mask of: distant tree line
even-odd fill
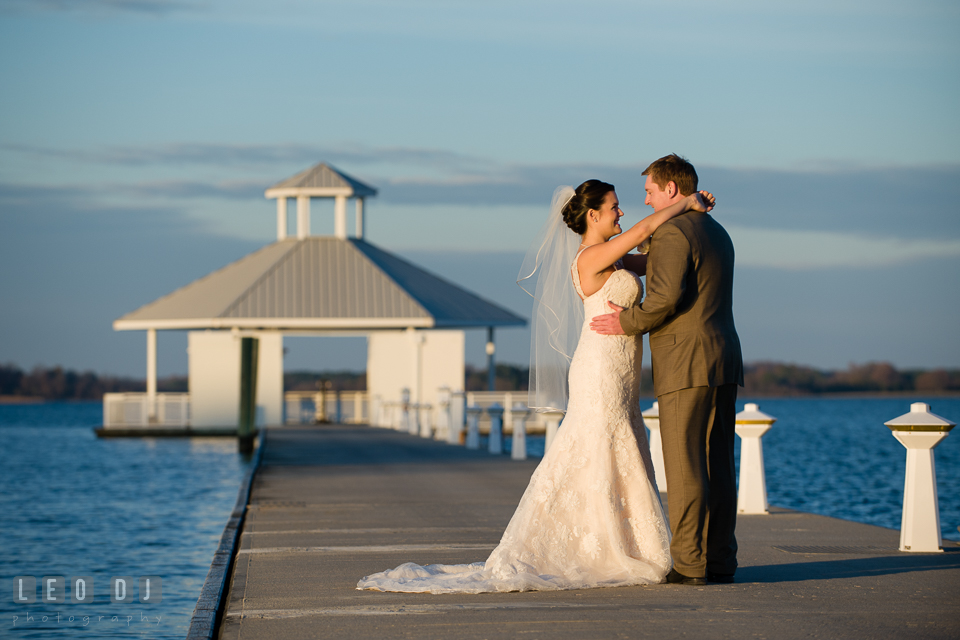
[[[318,390],[322,387],[328,389],[349,391],[366,389],[366,372],[345,371],[325,372],[296,371],[284,373],[284,390],[289,391],[303,391]]]
[[[960,369],[899,370],[888,363],[853,364],[843,371],[822,370],[798,365],[768,362],[759,362],[745,365],[745,386],[741,395],[790,396],[841,393],[882,393],[905,392],[928,393],[960,392]],[[111,392],[144,392],[145,380],[128,377],[101,376],[91,372],[77,372],[59,367],[48,368],[38,367],[26,373],[14,364],[0,365],[0,396],[54,400],[96,400]],[[349,371],[323,372],[297,371],[284,373],[284,390],[315,390],[321,387],[339,390],[366,390],[366,373]],[[496,367],[495,388],[500,391],[522,391],[528,388],[529,368],[500,363]],[[483,391],[488,389],[487,370],[467,365],[464,388],[468,391]],[[158,392],[185,392],[189,389],[186,376],[169,376],[158,380]],[[641,389],[644,395],[652,395],[653,384],[650,369],[644,368],[641,375]]]
[[[85,400],[102,399],[103,393],[120,392],[142,392],[146,390],[145,380],[126,377],[98,375],[92,372],[78,372],[64,369],[58,366],[50,368],[36,367],[27,373],[14,364],[0,365],[0,396],[10,396],[24,398],[39,398],[49,400]],[[158,391],[175,392],[187,390],[187,378],[183,376],[172,376],[158,379]]]
[[[868,392],[906,392],[935,393],[960,391],[960,369],[908,370],[899,370],[888,363],[882,362],[859,365],[852,364],[844,371],[825,371],[803,366],[769,362],[751,363],[745,367],[745,393],[771,396]]]
[[[823,370],[798,365],[768,362],[745,364],[743,395],[787,396],[842,393],[869,393],[902,392],[933,393],[960,392],[960,369],[900,370],[888,363],[851,364],[846,370],[837,371]],[[508,365],[496,365],[496,390],[524,390],[528,388],[529,369]],[[487,370],[467,366],[466,390],[484,390],[488,388]],[[651,370],[645,367],[641,374],[641,391],[646,395],[652,395],[653,379]]]

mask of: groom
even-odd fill
[[[641,306],[625,309],[608,302],[615,313],[594,317],[590,326],[600,334],[649,334],[655,392],[658,400],[672,539],[671,546],[674,568],[666,578],[669,583],[700,585],[710,582],[731,583],[737,566],[735,529],[737,506],[734,445],[737,387],[743,384],[741,350],[732,312],[734,249],[728,233],[707,213],[691,212],[664,223],[653,233],[646,271],[647,295]],[[653,162],[645,171],[646,203],[658,211],[697,191],[698,177],[692,164],[673,153]]]

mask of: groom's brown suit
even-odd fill
[[[737,502],[734,453],[736,387],[743,384],[742,356],[732,310],[734,263],[734,249],[728,233],[708,214],[691,212],[662,224],[653,235],[647,266],[647,296],[641,305],[620,312],[620,324],[627,334],[649,333],[655,392],[658,399],[672,538],[671,547],[675,570],[687,577],[703,577],[707,572],[731,575],[737,570],[735,529]]]

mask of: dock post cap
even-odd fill
[[[769,415],[764,413],[759,410],[759,405],[755,403],[746,403],[743,411],[736,414],[735,421],[737,425],[754,424],[763,424],[772,425],[777,419]]]
[[[642,418],[659,418],[659,401],[654,401],[653,405],[648,409],[642,413]]]
[[[488,407],[487,408],[487,412],[491,417],[498,416],[502,416],[504,412],[503,406],[499,402],[495,402]]]
[[[921,402],[911,403],[909,412],[889,421],[884,423],[891,431],[924,431],[949,432],[956,424],[942,417],[932,413],[928,404]]]

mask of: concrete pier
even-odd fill
[[[465,638],[811,638],[960,638],[960,546],[944,540],[945,553],[911,554],[898,552],[899,531],[771,507],[769,515],[739,516],[737,530],[741,559],[736,584],[697,586],[664,585],[572,591],[466,595],[397,594],[355,590],[360,577],[407,562],[452,564],[483,561],[498,541],[539,459],[520,461],[383,429],[337,425],[267,429],[261,465],[255,476],[232,570],[219,632],[219,638]]]

